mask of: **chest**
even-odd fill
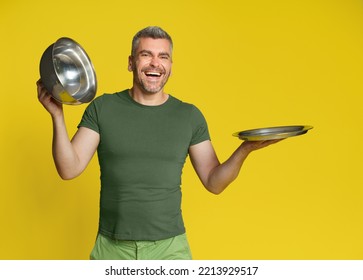
[[[192,128],[187,114],[174,110],[143,110],[136,108],[123,108],[119,110],[113,110],[104,115],[101,119],[100,124],[100,131],[101,139],[99,147],[99,151],[110,156],[128,158],[157,158],[161,160],[184,160],[187,154],[192,134]]]

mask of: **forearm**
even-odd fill
[[[68,135],[63,114],[56,116],[52,116],[53,128],[53,133],[52,152],[55,165],[58,172],[61,178],[66,180],[71,179],[79,175],[79,160]]]
[[[59,175],[64,179],[71,179],[79,175],[83,170],[92,156],[98,144],[99,139],[98,135],[87,133],[83,133],[84,137],[77,137],[81,139],[77,145],[74,144],[74,137],[71,142],[66,128],[64,117],[63,108],[62,104],[54,100],[48,92],[40,80],[38,80],[37,83],[38,100],[50,114],[52,118],[53,128],[53,133],[52,152],[55,165]]]
[[[209,175],[208,181],[206,187],[209,191],[215,194],[219,194],[231,183],[236,179],[238,175],[245,160],[251,151],[247,149],[243,143],[235,150],[235,152],[226,161],[212,169]]]
[[[281,141],[282,139],[275,140],[255,141],[244,141],[236,150],[231,156],[228,160],[221,164],[217,164],[210,172],[207,181],[206,188],[213,193],[218,194],[222,192],[228,185],[236,179],[245,160],[249,154],[253,151],[255,151]]]

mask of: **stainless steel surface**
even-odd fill
[[[41,58],[40,65],[40,73],[41,79],[45,87],[55,100],[64,104],[76,105],[89,102],[94,98],[97,90],[97,81],[94,68],[88,56],[82,47],[76,42],[69,38],[64,37],[59,39],[53,44],[46,49]]]
[[[309,130],[313,128],[312,126],[302,125],[296,125],[292,126],[284,126],[270,127],[254,129],[237,132],[232,135],[242,140],[255,141],[282,139],[286,138],[300,135],[304,134]]]

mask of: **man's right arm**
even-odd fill
[[[62,104],[55,101],[46,90],[40,80],[37,83],[38,94],[38,98],[40,102],[50,114],[52,118],[53,128],[53,138],[52,149],[53,157],[58,173],[62,179],[68,180],[76,177],[81,174],[88,164],[95,152],[100,141],[100,137],[98,133],[90,129],[84,127],[80,127],[70,142],[65,123]]]

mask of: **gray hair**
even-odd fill
[[[141,38],[163,39],[167,39],[170,42],[171,50],[173,49],[173,43],[171,38],[169,34],[161,28],[157,26],[150,26],[141,30],[133,37],[132,44],[131,55],[134,56],[138,47]]]

